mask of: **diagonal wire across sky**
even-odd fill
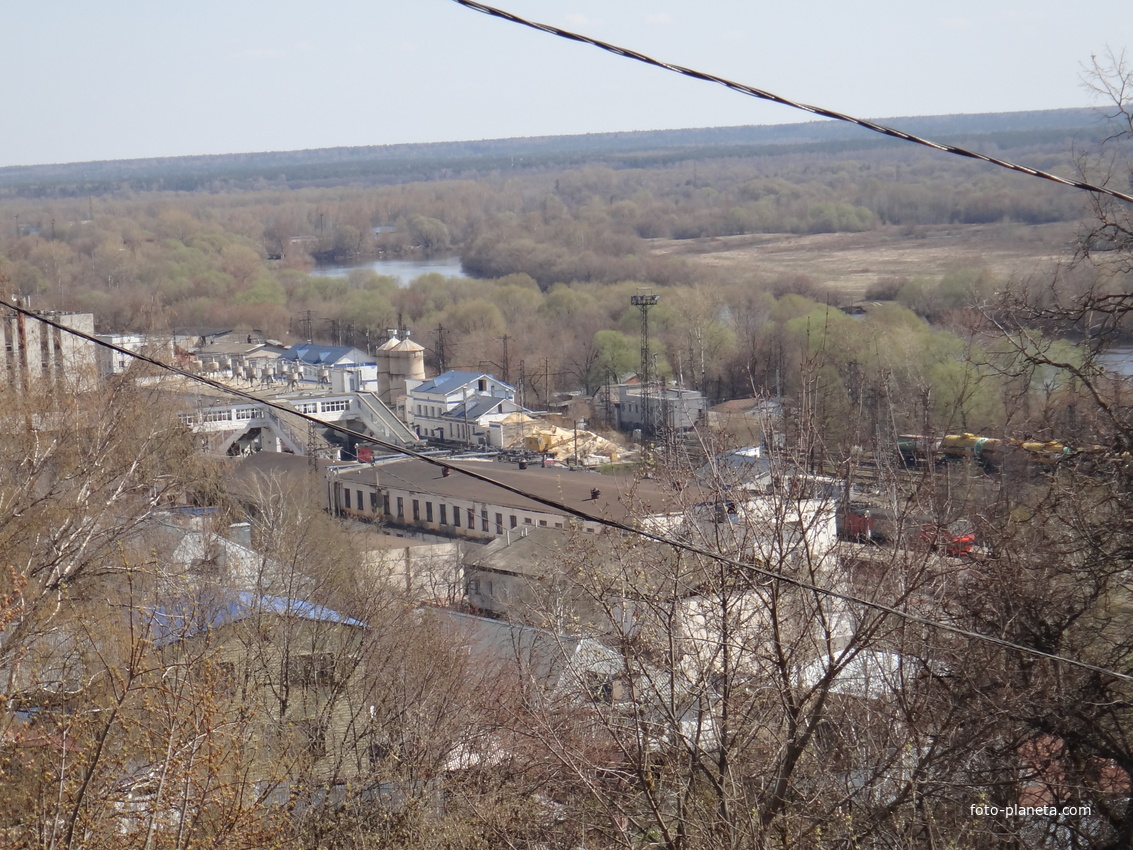
[[[547,24],[531,21],[509,12],[471,0],[452,0],[462,6],[516,24],[524,26],[562,38],[589,45],[619,56],[691,78],[723,86],[738,93],[779,104],[818,116],[849,123],[886,136],[951,154],[981,161],[1029,176],[1097,194],[1109,196],[1133,204],[1133,196],[1106,187],[1067,178],[957,146],[932,141],[900,130],[823,107],[797,102],[765,90],[694,69],[657,60],[641,53],[588,36]]]

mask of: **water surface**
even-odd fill
[[[436,273],[448,277],[464,277],[459,257],[444,257],[405,259],[385,259],[373,260],[351,265],[337,266],[316,266],[311,274],[316,276],[345,277],[354,269],[370,269],[379,274],[397,278],[400,286],[406,286],[414,279],[425,274]]]

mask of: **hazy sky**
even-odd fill
[[[194,0],[178,3],[143,0],[8,0],[0,62],[0,166],[41,163],[634,130],[810,121],[805,113],[759,101],[483,15],[448,0]],[[1133,7],[1128,0],[1095,0],[1080,7],[1068,0],[954,0],[945,4],[901,0],[813,0],[809,3],[754,0],[502,0],[490,5],[809,103],[864,117],[1007,111],[1084,106],[1093,102],[1081,83],[1082,67],[1096,53],[1133,47]]]

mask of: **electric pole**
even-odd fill
[[[648,310],[659,302],[659,296],[654,294],[649,290],[644,290],[631,297],[631,305],[639,308],[641,315],[641,348],[640,352],[641,366],[641,373],[639,377],[641,388],[643,434],[653,436],[656,430],[651,403],[651,382],[654,378],[650,366]]]
[[[438,360],[438,372],[442,374],[447,371],[447,367],[445,341],[445,330],[442,325],[438,324],[436,331],[437,339],[436,348],[436,352]]]

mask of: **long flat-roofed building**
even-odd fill
[[[520,495],[456,472],[449,472],[425,461],[414,459],[377,466],[377,498],[382,520],[387,524],[464,537],[490,539],[523,528],[564,528],[572,525],[592,533],[602,529],[601,523],[579,518],[524,495]],[[592,516],[662,530],[669,528],[683,512],[689,493],[680,493],[652,480],[637,480],[563,468],[473,461],[454,462],[456,469],[467,469],[524,492],[569,506]]]
[[[579,518],[554,507],[454,471],[447,473],[440,467],[423,460],[411,459],[375,464],[318,462],[318,487],[322,490],[327,508],[340,515],[377,522],[408,532],[487,541],[523,528],[575,528],[594,533],[604,528],[600,522]],[[521,469],[518,464],[477,461],[450,462],[457,470],[467,469],[527,493],[569,506],[596,517],[665,532],[684,521],[687,505],[702,498],[689,489],[680,492],[654,480],[640,480],[534,464]],[[234,471],[235,478],[264,477],[301,480],[307,469],[304,459],[291,455],[262,452],[244,459]]]

